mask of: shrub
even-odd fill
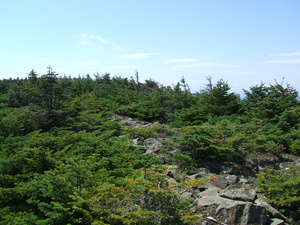
[[[268,198],[268,202],[274,205],[293,220],[300,220],[300,166],[288,166],[283,170],[267,170],[266,172],[262,172],[258,174],[258,178],[256,181],[256,185],[258,186],[259,190],[263,192],[266,196]]]

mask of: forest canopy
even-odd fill
[[[152,154],[146,154],[132,145],[132,139],[139,137],[155,137],[167,135],[172,136],[172,142],[167,144],[180,146],[180,151],[173,155],[171,165],[176,165],[180,174],[190,174],[206,160],[228,161],[241,163],[246,158],[268,152],[274,155],[287,154],[300,156],[300,105],[298,92],[291,85],[275,82],[269,85],[262,83],[244,90],[245,95],[243,99],[231,90],[227,82],[221,79],[214,84],[211,78],[206,79],[208,84],[196,93],[192,93],[184,78],[175,85],[165,86],[151,79],[140,82],[137,73],[134,77],[128,78],[99,74],[74,77],[60,76],[49,67],[49,71],[39,77],[33,69],[25,79],[0,79],[0,224],[170,224],[196,224],[199,218],[195,212],[190,209],[190,200],[179,196],[179,192],[183,187],[170,187],[166,173],[168,167]],[[280,172],[272,174],[260,174],[258,184],[270,198],[272,203],[288,215],[299,220],[300,194],[299,168],[293,168],[294,173],[288,177],[290,187],[293,192],[283,198],[277,195],[272,199],[274,192],[269,187],[278,181],[274,176],[279,176]],[[159,124],[156,128],[134,129],[124,128],[118,121],[114,120],[116,116]],[[195,186],[191,181],[181,180],[186,185]],[[277,186],[276,194],[280,188],[285,186]]]

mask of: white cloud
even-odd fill
[[[123,55],[118,58],[128,59],[131,59],[144,58],[155,55],[159,55],[159,53],[136,53],[138,54],[135,54]]]
[[[290,52],[288,53],[280,53],[270,54],[270,56],[289,56],[287,57],[294,56],[300,56],[300,52]]]
[[[115,50],[121,50],[121,47],[117,44],[110,40],[104,38],[98,35],[82,33],[80,35],[79,45],[90,45],[95,44],[95,45],[99,44],[103,45],[107,45],[111,47]]]
[[[169,59],[165,60],[165,63],[193,63],[198,61],[198,59],[192,58],[183,58],[179,59]]]
[[[259,62],[262,64],[283,64],[296,63],[300,63],[300,59],[290,59],[286,60],[270,60]]]
[[[90,45],[91,43],[92,42],[85,40],[87,39],[82,39],[79,41],[79,45]]]

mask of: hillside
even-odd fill
[[[276,83],[268,86],[262,83],[245,90],[245,98],[241,99],[236,93],[230,92],[230,88],[226,81],[220,80],[213,84],[211,78],[207,79],[208,84],[198,93],[192,93],[184,79],[172,86],[164,86],[150,79],[140,83],[138,72],[133,78],[112,77],[108,74],[73,78],[64,76],[60,77],[50,68],[47,74],[39,76],[32,70],[26,79],[8,79],[0,80],[0,212],[0,224],[137,224],[211,224],[215,223],[232,224],[297,224],[300,219],[300,127],[300,105],[298,92],[288,84]]]

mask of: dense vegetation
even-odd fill
[[[60,78],[50,67],[47,74],[39,76],[32,70],[26,79],[4,79],[0,81],[0,224],[137,224],[195,224],[198,219],[197,212],[191,209],[189,200],[179,196],[180,190],[197,184],[196,180],[186,180],[185,176],[180,176],[182,186],[175,186],[169,183],[167,174],[168,166],[162,165],[161,160],[151,154],[147,154],[132,146],[132,139],[139,136],[162,136],[168,133],[173,135],[173,144],[181,145],[180,152],[173,156],[173,164],[177,166],[177,174],[192,174],[205,160],[228,161],[243,163],[244,158],[262,159],[265,152],[277,156],[284,153],[300,156],[300,104],[297,91],[289,85],[276,83],[268,86],[262,83],[245,90],[245,98],[241,99],[237,94],[230,92],[230,88],[226,81],[220,80],[214,85],[209,77],[208,84],[198,93],[192,93],[184,79],[172,86],[164,86],[150,79],[143,83],[139,81],[138,71],[133,78],[112,77],[108,74],[73,78],[64,76]],[[300,196],[299,167],[292,167],[289,172],[272,170],[259,174],[258,185],[272,203],[288,215],[299,220]],[[159,125],[150,129],[126,129],[113,119],[117,115],[152,122],[156,121],[169,126]]]

